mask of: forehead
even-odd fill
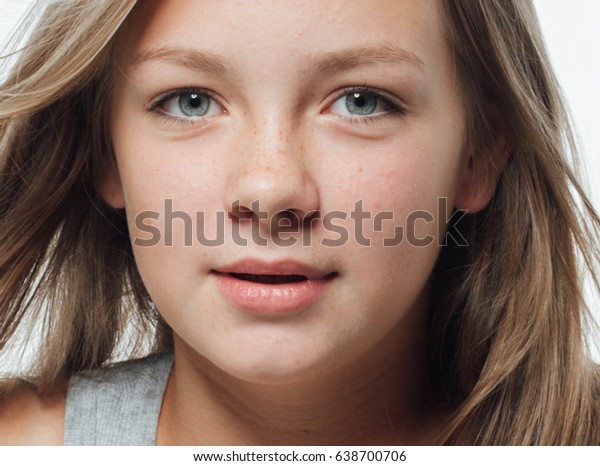
[[[265,65],[281,66],[282,61],[296,62],[297,68],[319,53],[337,50],[367,49],[380,51],[386,49],[399,51],[414,62],[432,66],[448,60],[449,56],[444,35],[439,1],[433,0],[256,0],[252,2],[233,0],[145,0],[138,3],[130,15],[120,33],[118,52],[125,65],[131,64],[146,52],[164,47],[205,50],[224,57],[231,57],[232,61],[241,66],[259,61]]]

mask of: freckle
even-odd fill
[[[358,173],[362,173],[364,170],[362,166],[358,167]]]
[[[303,433],[306,435],[310,435],[310,430],[308,429],[303,429]]]

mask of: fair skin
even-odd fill
[[[136,262],[151,298],[174,332],[175,365],[169,380],[158,425],[157,444],[431,444],[444,415],[428,399],[426,385],[426,334],[429,279],[439,252],[438,221],[417,223],[416,237],[432,236],[437,240],[421,248],[406,242],[391,248],[382,245],[414,210],[437,214],[437,198],[447,198],[448,209],[481,210],[494,192],[492,180],[474,174],[464,137],[464,114],[449,48],[444,38],[440,8],[435,0],[378,0],[277,2],[264,0],[249,3],[179,0],[171,2],[146,1],[135,9],[119,38],[111,126],[116,165],[105,180],[103,194],[109,205],[126,210],[132,240],[148,237],[135,222],[136,214],[151,210],[165,216],[164,199],[173,199],[173,210],[205,213],[207,238],[215,238],[217,212],[227,212],[223,246],[184,246],[183,221],[174,220],[173,246],[134,247]],[[321,291],[307,302],[283,313],[271,301],[266,312],[248,311],[224,294],[218,280],[230,265],[251,259],[276,264],[285,261],[304,264],[316,273],[315,284]],[[342,246],[324,247],[322,238],[336,238],[312,212],[352,212],[358,200],[366,212],[393,212],[394,218],[377,231],[366,221],[363,234],[373,240],[370,247],[359,245],[353,236]],[[314,217],[290,237],[311,234],[311,245],[277,246],[270,221],[291,214]],[[242,211],[252,211],[255,199],[269,217],[258,222],[262,236],[270,240],[266,247],[252,243],[251,225],[232,205],[238,200]],[[64,391],[57,391],[53,426],[59,426],[64,412]],[[234,227],[249,241],[248,247],[236,244],[231,237]],[[355,229],[349,218],[335,221],[352,233]],[[358,107],[366,101],[376,104],[368,113]]]

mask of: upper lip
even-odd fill
[[[235,274],[258,275],[292,275],[303,276],[310,280],[319,280],[331,275],[331,272],[326,272],[306,264],[293,260],[287,259],[270,262],[256,259],[245,259],[220,267],[214,272]]]

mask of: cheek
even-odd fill
[[[462,148],[462,129],[457,125],[442,120],[408,126],[392,140],[369,145],[367,149],[353,145],[330,147],[333,156],[323,173],[337,173],[335,179],[328,179],[327,189],[322,195],[326,210],[338,210],[349,213],[355,212],[354,218],[349,214],[343,225],[350,234],[343,256],[355,267],[347,273],[355,274],[356,283],[366,302],[380,303],[382,309],[389,309],[389,305],[382,301],[382,296],[387,295],[391,302],[403,303],[405,309],[426,283],[439,253],[439,245],[445,241],[446,221],[450,216],[463,161]],[[358,233],[369,240],[369,246],[357,241]],[[362,212],[357,212],[357,201]],[[357,225],[359,216],[364,219]]]
[[[164,220],[170,218],[179,219],[172,222],[173,229],[182,230],[186,222],[180,218],[185,215],[195,222],[198,215],[202,214],[206,220],[214,218],[215,209],[223,210],[223,197],[225,182],[221,161],[226,149],[221,144],[217,144],[208,137],[199,141],[194,138],[183,139],[157,128],[155,122],[134,112],[129,105],[115,111],[113,121],[113,143],[123,188],[130,230],[132,238],[140,232],[136,220],[140,213],[151,212],[160,218],[159,227],[164,228]],[[185,231],[175,231],[174,237],[181,241],[185,239]]]
[[[222,169],[219,165],[220,157],[214,154],[223,154],[222,138],[216,142],[214,136],[205,136],[198,138],[159,125],[155,116],[151,116],[143,106],[143,101],[135,88],[121,82],[115,86],[111,123],[111,134],[122,182],[128,212],[134,213],[149,210],[160,212],[164,211],[164,200],[173,199],[175,210],[190,209],[189,212],[201,211],[213,202],[223,192]]]
[[[424,128],[417,127],[389,141],[372,144],[365,149],[349,144],[345,147],[330,147],[329,152],[333,156],[326,160],[320,172],[324,175],[321,184],[325,186],[322,192],[323,207],[337,209],[347,212],[351,212],[357,201],[362,201],[363,209],[367,211],[374,217],[379,212],[393,213],[394,219],[405,220],[414,212],[426,212],[436,217],[438,212],[439,198],[446,198],[448,206],[452,206],[458,185],[460,168],[462,163],[462,146],[460,142],[460,132],[457,136],[449,128],[448,137]]]
[[[202,270],[206,249],[198,246],[198,229],[202,229],[203,237],[210,239],[227,236],[222,227],[226,222],[217,223],[218,215],[223,215],[222,192],[224,188],[224,178],[211,158],[202,156],[194,144],[162,142],[123,126],[114,139],[115,152],[117,156],[125,198],[125,206],[129,231],[137,266],[144,283],[154,302],[161,309],[177,308],[179,299],[183,300],[186,287],[191,289],[190,281]],[[217,254],[223,249],[222,245],[210,249]],[[126,138],[118,137],[124,134],[137,134],[137,137]]]

